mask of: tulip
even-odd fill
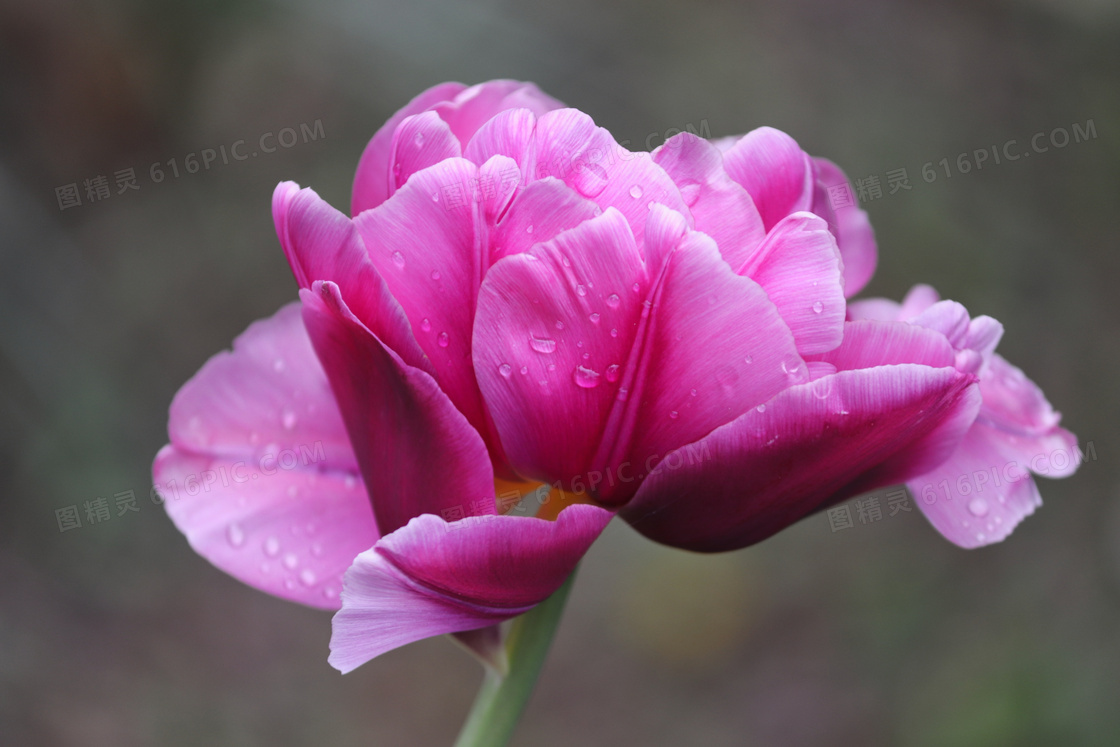
[[[826,191],[844,177],[833,164],[806,155],[789,136],[767,128],[714,144],[684,132],[651,153],[630,153],[580,111],[564,108],[529,84],[498,81],[469,88],[447,83],[418,96],[373,137],[358,167],[350,217],[289,181],[278,186],[272,203],[277,233],[300,289],[300,301],[255,324],[184,386],[172,403],[168,444],[153,470],[172,518],[198,552],[231,575],[270,594],[335,610],[330,662],[344,672],[407,642],[451,632],[484,654],[493,654],[497,623],[523,615],[555,593],[615,513],[653,540],[692,550],[717,551],[748,546],[847,496],[892,483],[931,481],[978,429],[1027,421],[1045,431],[1049,410],[1027,399],[1019,410],[983,378],[1002,366],[986,353],[992,326],[978,320],[973,338],[943,324],[849,317],[847,298],[865,284],[876,266],[876,246],[863,210],[831,207]],[[523,515],[499,495],[530,496],[539,484],[553,492],[537,516]],[[934,518],[934,526],[959,542],[951,521]]]

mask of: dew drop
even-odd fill
[[[627,401],[629,393],[627,387],[620,387],[617,393],[617,397],[618,401]]]
[[[593,324],[598,324],[600,320],[600,313],[594,312],[589,315],[589,319]]]
[[[823,305],[820,301],[813,303],[812,309],[814,313],[818,314],[822,313],[823,309]]]
[[[437,270],[433,270],[430,276],[433,281],[437,281],[441,279],[441,273]]]
[[[306,568],[301,571],[299,577],[301,582],[306,586],[313,586],[317,580],[316,574],[310,569]]]
[[[422,331],[427,332],[431,330],[431,324],[429,318],[424,318],[421,322],[421,327]]]
[[[546,354],[551,353],[556,349],[556,341],[548,338],[537,338],[531,336],[529,340],[530,347],[537,352]]]
[[[638,292],[640,292],[640,284],[635,282],[632,286],[632,290],[637,293]]]
[[[530,225],[527,226],[526,231],[527,234],[532,234],[534,230],[534,226],[530,224]]]
[[[978,517],[983,517],[988,513],[989,509],[987,501],[979,496],[971,500],[968,505],[968,508],[971,514]]]
[[[690,396],[695,397],[697,396],[697,389],[691,389],[690,392]]]
[[[573,378],[576,384],[582,388],[588,389],[598,387],[601,374],[587,367],[581,365],[576,367],[573,373]]]
[[[298,565],[298,556],[294,553],[289,552],[285,554],[283,561],[283,565],[290,570],[294,570]]]
[[[751,355],[747,355],[744,360],[744,362],[748,364],[752,364],[753,362],[753,356]]]
[[[275,372],[279,372],[283,371],[285,367],[285,363],[283,359],[278,358],[273,361],[273,369]]]
[[[449,343],[449,336],[447,332],[441,332],[437,337],[437,344],[442,348],[448,347]]]
[[[556,365],[553,363],[549,363],[547,367],[548,372],[549,371],[553,371],[556,369]]]
[[[231,522],[227,529],[227,539],[232,547],[239,548],[245,543],[245,535],[243,530],[237,522]]]
[[[298,417],[294,411],[288,408],[284,408],[281,418],[284,429],[291,430],[297,425]]]
[[[987,536],[983,533],[977,533],[976,536],[977,541],[982,542],[984,542]]]
[[[393,263],[399,268],[405,268],[405,259],[403,254],[399,251],[395,251],[391,256]]]
[[[620,304],[620,298],[617,294],[613,293],[607,297],[606,302],[607,306],[612,309],[617,309]]]
[[[323,594],[325,598],[332,600],[338,598],[338,590],[333,587],[329,586],[323,589]]]
[[[619,330],[612,328],[610,332],[610,336],[615,339],[618,335],[618,331]]]
[[[294,590],[296,586],[296,583],[292,578],[287,578],[284,583],[286,589],[290,590]]]
[[[564,323],[560,320],[555,321],[555,326],[557,330],[563,330],[565,327]]]
[[[766,409],[766,405],[765,404],[761,404],[757,406],[756,410],[760,413],[764,413]]]
[[[499,372],[503,377],[508,378],[511,376],[512,371],[512,367],[507,363],[502,363],[498,368]]]
[[[677,419],[679,416],[679,412],[674,410],[669,412],[669,418],[672,419]]]
[[[588,352],[584,352],[581,356],[583,360],[588,360],[590,357],[590,353]]]
[[[614,382],[618,380],[620,371],[620,367],[619,364],[610,364],[605,371],[605,377],[608,382]]]
[[[587,291],[585,285],[579,284],[576,289],[579,296],[586,296]]]
[[[316,543],[311,546],[311,552],[312,556],[317,558],[324,556],[324,549],[321,544]]]
[[[270,557],[274,557],[278,555],[280,551],[280,545],[278,539],[274,536],[269,536],[264,543],[264,553]]]
[[[635,185],[630,188],[629,192],[632,198],[637,199],[641,198],[643,192],[640,186]]]
[[[432,193],[431,197],[434,203],[439,201],[439,196],[438,192],[436,193]]]
[[[528,370],[527,366],[523,366],[522,368],[521,366],[520,372],[523,376],[528,374]]]

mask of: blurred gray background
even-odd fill
[[[151,458],[166,439],[166,410],[177,387],[251,322],[295,298],[296,289],[274,235],[269,206],[275,183],[294,178],[345,210],[354,168],[366,140],[392,112],[425,87],[444,80],[527,79],[593,117],[634,150],[658,145],[669,128],[702,127],[721,137],[769,123],[840,164],[853,180],[877,176],[883,193],[864,202],[878,234],[882,262],[868,293],[898,297],[920,280],[1007,326],[1000,351],[1037,381],[1095,457],[1068,481],[1040,481],[1045,506],[1001,545],[967,553],[942,540],[915,510],[834,532],[821,514],[752,549],[716,557],[663,549],[614,524],[585,561],[562,630],[514,743],[551,745],[1114,745],[1120,743],[1120,462],[1118,209],[1120,196],[1120,9],[1103,0],[720,3],[621,2],[361,2],[112,0],[100,3],[3,1],[0,7],[0,742],[6,745],[442,745],[451,743],[478,685],[480,667],[443,638],[407,646],[342,677],[326,664],[331,617],[265,596],[228,578],[194,554],[149,495]],[[186,172],[185,155],[320,123],[322,135],[253,159]],[[140,510],[89,526],[82,504],[132,490]],[[990,148],[1026,151],[1035,132],[1049,150],[995,165]],[[77,505],[84,526],[61,532],[55,510]],[[906,168],[911,188],[889,192],[887,172]],[[91,200],[85,188],[103,175],[109,196]],[[139,188],[118,192],[117,173],[130,169]],[[1049,144],[1057,127],[1071,136],[1065,148]],[[75,185],[82,204],[65,206],[66,185]]]

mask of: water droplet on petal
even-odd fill
[[[635,185],[630,188],[629,192],[632,198],[637,199],[641,198],[643,192],[640,186]]]
[[[269,536],[264,543],[264,553],[270,557],[274,557],[278,555],[280,551],[280,545],[278,539],[274,536]]]
[[[605,371],[605,377],[608,382],[614,382],[618,380],[620,371],[620,366],[617,364],[610,364]]]
[[[555,326],[557,330],[563,330],[565,327],[564,323],[560,320],[555,321]]]
[[[404,268],[406,263],[404,255],[399,251],[395,251],[391,256],[393,263],[399,268]]]
[[[431,197],[434,203],[439,201],[439,195],[437,191],[436,193],[432,193]]]
[[[581,387],[588,389],[597,387],[599,385],[600,373],[581,365],[576,368],[573,373],[573,377],[576,384]]]
[[[546,354],[551,353],[556,349],[556,341],[548,338],[537,338],[531,336],[529,342],[530,347],[537,352]]]
[[[285,408],[282,413],[282,424],[285,430],[292,430],[297,425],[298,417],[294,411],[288,408]]]
[[[417,132],[415,139],[415,144],[418,146],[422,145],[424,140],[424,136],[422,132]]]
[[[983,533],[977,533],[976,536],[977,541],[982,542],[984,542],[987,536]]]
[[[277,372],[283,371],[285,367],[285,363],[283,359],[278,358],[273,361],[273,370]]]
[[[506,363],[502,363],[498,368],[501,375],[506,378],[510,378],[512,371],[512,367]]]
[[[311,552],[312,556],[317,558],[324,556],[324,549],[321,544],[316,543],[311,546]]]
[[[431,324],[429,318],[424,318],[421,322],[421,327],[422,331],[427,332],[431,330]]]
[[[448,347],[449,343],[449,336],[447,332],[441,332],[437,338],[437,344],[442,348]]]
[[[625,387],[620,387],[617,393],[617,397],[618,401],[626,401],[628,398],[628,389]]]
[[[632,286],[632,290],[635,292],[640,292],[640,284],[635,282]]]
[[[988,513],[989,509],[987,501],[979,496],[971,500],[968,505],[968,508],[971,514],[978,517],[983,517]]]
[[[325,598],[332,600],[338,598],[338,590],[333,587],[329,586],[323,589],[323,594]]]
[[[617,309],[620,304],[620,298],[617,294],[613,293],[607,297],[606,302],[607,306],[612,309]]]
[[[441,273],[437,270],[433,270],[430,276],[433,281],[437,281],[441,279]]]
[[[674,410],[675,411],[670,411],[669,414],[670,419],[676,419],[680,416],[678,412]]]
[[[579,284],[576,289],[579,296],[586,296],[587,291],[585,285]]]
[[[766,409],[766,405],[765,404],[761,404],[757,406],[756,410],[760,413],[764,413]]]
[[[306,568],[301,571],[299,577],[301,582],[306,586],[313,586],[317,580],[315,573],[310,569]]]
[[[523,366],[522,368],[521,366],[520,373],[523,375],[527,375],[528,371],[528,370],[527,366]]]
[[[823,306],[822,302],[818,301],[813,304],[812,309],[816,314],[820,314],[823,310]]]
[[[527,234],[532,234],[534,230],[534,226],[530,224],[530,225],[527,226],[526,231]]]
[[[547,367],[548,372],[549,371],[554,371],[557,365],[553,363],[549,363]]]
[[[600,320],[600,313],[594,312],[589,315],[589,319],[593,324],[598,324]]]
[[[690,392],[690,396],[695,397],[697,396],[697,389],[691,389]]]
[[[233,547],[238,548],[244,544],[245,540],[245,536],[244,532],[238,523],[232,521],[227,528],[227,538],[229,542]]]
[[[744,362],[748,364],[752,364],[753,362],[753,356],[751,355],[747,355],[744,360]]]
[[[298,556],[294,553],[289,552],[284,555],[283,562],[284,566],[290,570],[294,570],[298,565]]]
[[[612,338],[616,338],[618,335],[618,331],[619,330],[611,328],[613,329],[609,332]]]

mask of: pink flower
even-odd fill
[[[555,591],[616,512],[652,539],[693,550],[745,547],[850,494],[928,474],[955,452],[980,410],[983,373],[956,352],[952,330],[886,321],[847,322],[846,296],[874,272],[875,242],[859,208],[833,209],[821,196],[840,171],[803,153],[789,137],[765,128],[720,146],[682,133],[651,154],[627,152],[582,112],[564,108],[529,85],[498,80],[468,89],[450,83],[421,94],[373,137],[357,171],[351,219],[292,182],[278,185],[272,203],[277,232],[300,288],[301,301],[250,327],[229,352],[217,355],[175,396],[166,446],[153,467],[171,516],[199,553],[244,582],[296,602],[336,609],[331,662],[345,672],[394,647],[428,636],[481,629],[525,612]],[[516,514],[505,495],[525,496],[536,482],[554,486],[553,521]]]
[[[848,310],[853,326],[870,323],[862,320],[895,321],[938,332],[950,342],[956,369],[978,376],[982,402],[979,414],[950,458],[926,472],[905,481],[927,518],[944,536],[962,547],[973,548],[1003,540],[1023,518],[1030,515],[1042,503],[1032,472],[1054,478],[1071,476],[1083,459],[1074,434],[1059,426],[1060,414],[1055,412],[1039,388],[1014,366],[994,352],[1003,333],[1002,324],[987,316],[971,318],[963,306],[951,301],[941,301],[933,287],[916,285],[901,304],[884,299],[870,299],[853,303]]]

